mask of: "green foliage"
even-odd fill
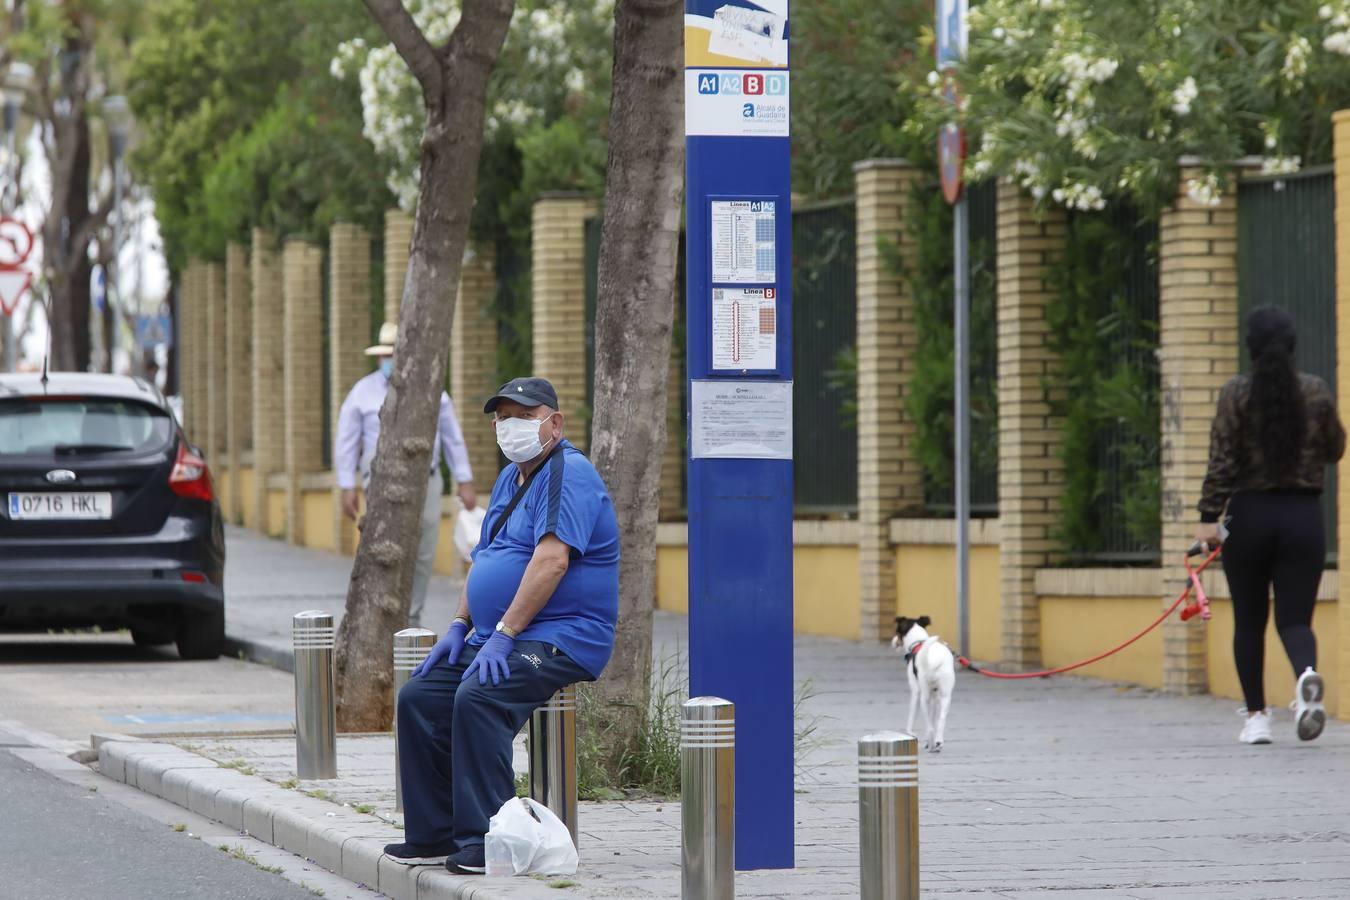
[[[1122,519],[1130,540],[1140,548],[1157,550],[1160,518],[1158,370],[1156,324],[1143,317],[1140,298],[1132,298],[1127,288],[1130,266],[1139,253],[1136,229],[1100,214],[1074,214],[1062,258],[1049,277],[1055,293],[1046,310],[1049,349],[1057,356],[1057,369],[1047,385],[1055,415],[1062,419],[1060,455],[1064,464],[1060,518],[1054,534],[1073,558],[1124,548],[1107,546],[1107,530],[1116,518]]]
[[[911,188],[909,208],[916,213],[906,217],[906,233],[914,248],[914,261],[907,266],[894,244],[884,248],[888,266],[905,277],[914,298],[916,341],[912,359],[913,373],[905,403],[906,412],[915,429],[914,452],[923,471],[927,495],[941,494],[953,488],[955,467],[955,391],[954,278],[952,244],[952,210],[932,182],[916,182]],[[995,367],[978,365],[977,360],[992,359],[996,351],[996,275],[992,248],[983,242],[971,241],[970,387],[972,472],[991,471],[997,467],[997,388]]]
[[[361,135],[361,114],[356,85],[337,81],[327,75],[334,47],[342,39],[373,34],[374,25],[358,0],[165,0],[155,6],[133,46],[128,91],[143,136],[131,159],[136,171],[151,185],[170,268],[179,269],[188,255],[219,258],[226,240],[240,237],[256,224],[282,232],[320,235],[338,218],[370,225],[390,201],[378,179],[371,177],[373,154]]]
[[[902,80],[921,79],[932,58],[916,50],[918,34],[932,22],[932,3],[904,0],[897,3],[878,3],[873,0],[833,0],[829,2],[799,2],[792,7],[793,68],[793,160],[794,190],[811,197],[834,197],[852,193],[852,165],[861,159],[899,155],[922,161],[932,154],[930,142],[918,147],[896,127],[910,116],[912,99],[897,89]]]
[[[825,372],[826,386],[840,395],[839,410],[839,425],[845,429],[856,430],[858,412],[857,389],[858,367],[857,350],[855,344],[838,349],[832,360],[832,367]]]
[[[1216,168],[1182,186],[1202,203],[1214,203],[1224,180],[1223,165],[1251,154],[1265,156],[1268,170],[1283,171],[1330,160],[1330,112],[1350,104],[1350,15],[1344,0],[1318,7],[1321,0],[1123,0],[1105,3],[1094,0],[988,0],[970,9],[970,55],[956,70],[965,101],[961,115],[976,150],[967,165],[971,177],[1012,176],[1039,199],[1082,210],[1100,210],[1117,197],[1150,214],[1177,195],[1179,162],[1190,155]],[[953,113],[938,95],[936,72],[926,81],[901,85],[919,113],[906,125],[907,134],[929,138]]]

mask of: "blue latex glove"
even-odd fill
[[[462,621],[454,621],[445,634],[434,646],[427,656],[413,671],[410,677],[415,678],[429,671],[434,667],[444,661],[451,665],[456,663],[464,648],[468,628]]]
[[[481,648],[476,657],[463,674],[462,680],[467,680],[476,670],[480,685],[485,685],[490,674],[494,686],[511,676],[507,659],[514,646],[514,640],[501,632],[495,632]]]

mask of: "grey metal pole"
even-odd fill
[[[336,754],[336,719],[333,663],[335,632],[333,616],[326,611],[311,610],[294,614],[293,621],[294,670],[295,681],[297,774],[300,779],[331,779],[337,777]]]
[[[577,814],[576,685],[568,685],[559,690],[551,699],[532,714],[529,725],[529,790],[531,798],[549,808],[567,826],[575,846],[578,839]]]
[[[105,313],[109,318],[110,326],[106,331],[108,338],[108,373],[116,374],[115,355],[119,340],[119,310],[122,305],[120,255],[122,236],[122,183],[121,150],[119,142],[114,141],[115,156],[113,161],[114,191],[114,208],[116,215],[113,225],[113,247],[110,259],[112,274],[110,290],[105,291]],[[133,364],[130,370],[133,375],[137,371]]]
[[[861,900],[919,900],[918,756],[915,736],[897,732],[879,732],[862,737],[858,745],[858,768]]]
[[[396,812],[403,812],[400,769],[398,761],[397,728],[397,700],[399,692],[409,680],[412,672],[426,657],[437,641],[437,634],[427,629],[419,628],[408,628],[396,632],[393,638],[393,681],[394,711]]]
[[[735,708],[732,702],[716,697],[695,697],[684,703],[681,725],[682,843],[682,900],[732,900],[735,895],[734,875],[735,737]]]
[[[0,314],[0,338],[2,342],[4,358],[4,370],[11,373],[18,371],[17,346],[17,337],[14,330],[12,316]],[[18,116],[18,105],[6,97],[4,103],[4,123],[7,151],[6,164],[12,172],[17,169],[16,156],[16,139]],[[0,213],[11,214],[17,205],[19,187],[16,182],[12,187],[12,193],[8,184],[4,189],[4,203]]]
[[[959,646],[961,653],[971,655],[970,638],[969,553],[970,491],[970,364],[969,205],[967,195],[963,192],[954,208],[954,268],[955,294],[954,337],[955,349],[955,509],[957,540],[957,570],[956,575]]]

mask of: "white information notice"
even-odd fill
[[[777,315],[776,290],[771,288],[713,288],[712,293],[712,365],[715,370],[771,370],[777,368]]]
[[[693,458],[727,458],[792,459],[793,446],[792,397],[793,382],[726,381],[694,380],[691,386],[691,454]]]
[[[776,202],[772,200],[715,201],[711,202],[712,283],[717,284],[762,284],[776,282]]]

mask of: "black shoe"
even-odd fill
[[[446,859],[445,866],[451,872],[457,874],[485,874],[485,850],[483,844],[475,844],[464,847]]]
[[[436,865],[442,864],[446,859],[448,855],[454,852],[454,845],[437,846],[406,843],[395,843],[384,846],[384,853],[395,862],[409,866]]]

